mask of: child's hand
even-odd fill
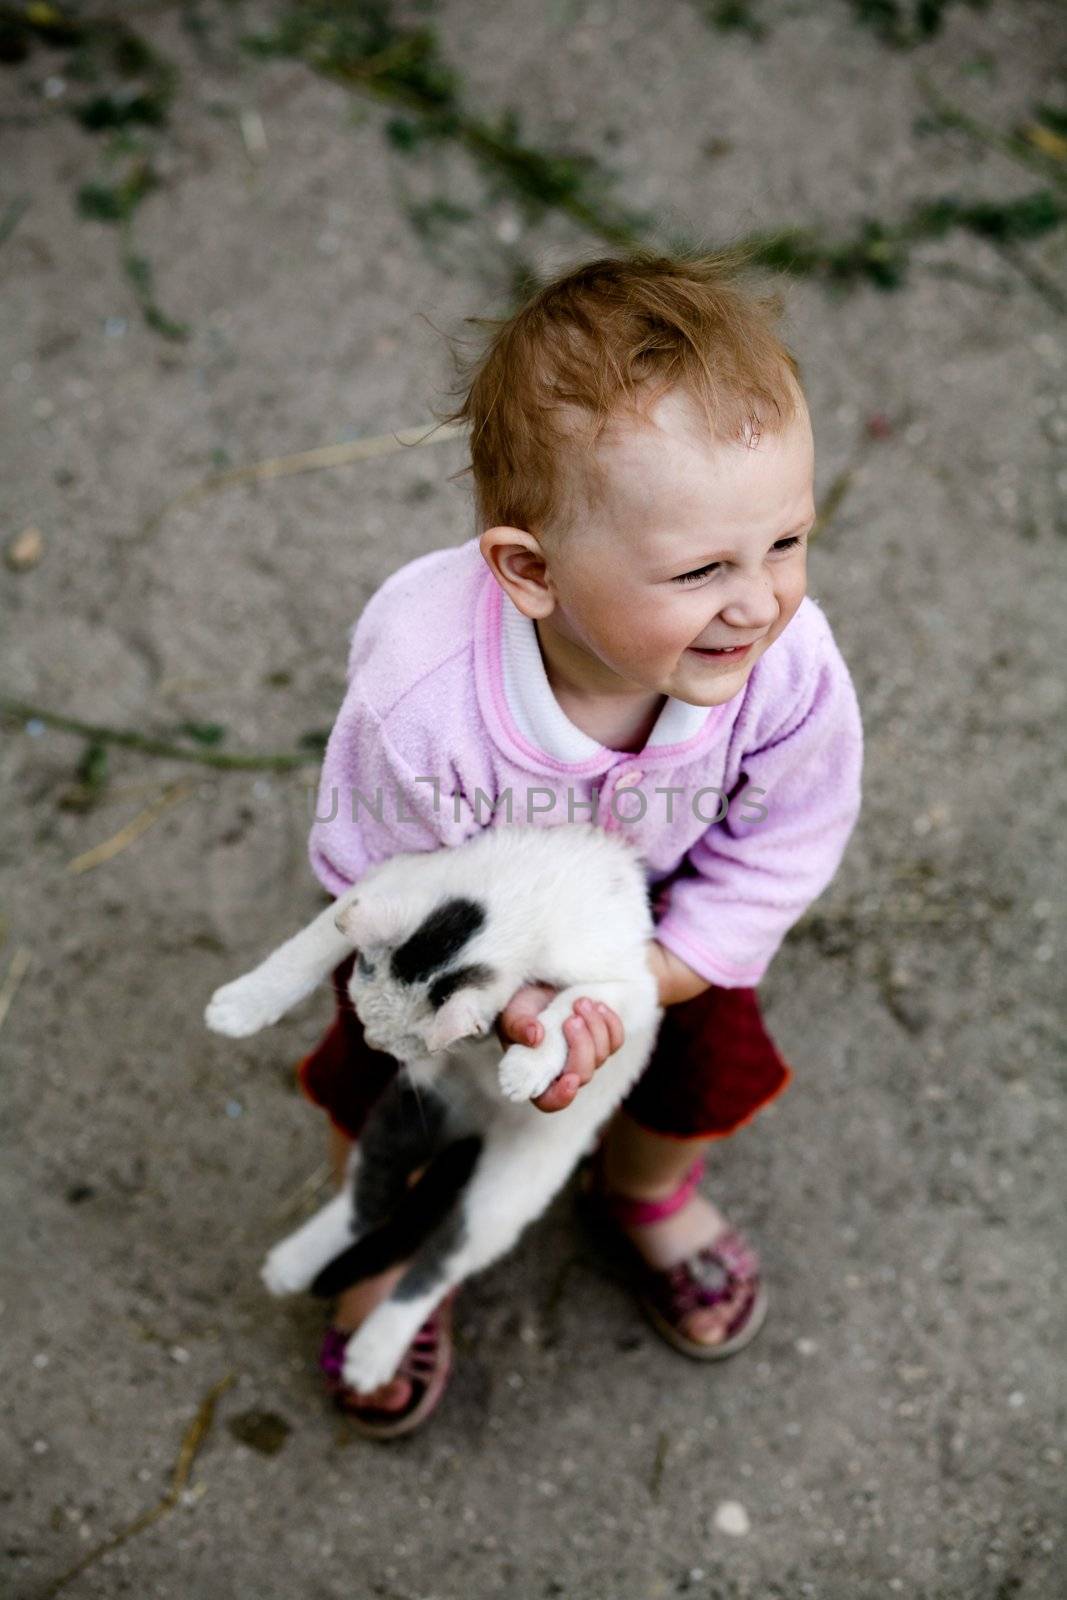
[[[622,1022],[611,1008],[589,999],[579,998],[562,1028],[568,1044],[568,1053],[563,1071],[550,1087],[530,1102],[543,1112],[555,1112],[569,1106],[582,1086],[590,1081],[594,1073],[623,1043],[624,1034]],[[544,1035],[543,1025],[537,1020],[538,1013],[546,1007],[558,991],[548,985],[526,985],[519,989],[506,1005],[497,1022],[497,1032],[503,1044],[539,1045]]]

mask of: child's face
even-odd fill
[[[702,438],[684,397],[675,392],[662,397],[651,411],[656,430],[623,423],[604,435],[596,452],[604,472],[604,488],[588,515],[548,553],[548,581],[555,603],[540,623],[567,641],[566,654],[592,692],[654,691],[707,707],[724,702],[740,692],[754,665],[789,624],[806,592],[806,540],[814,519],[812,433],[805,405],[782,433],[764,433],[754,447]],[[708,654],[709,649],[751,645],[743,656]]]

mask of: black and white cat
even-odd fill
[[[347,1342],[342,1378],[354,1389],[370,1391],[392,1378],[414,1335],[447,1292],[509,1251],[523,1229],[541,1214],[646,1065],[662,1014],[645,951],[653,930],[644,871],[630,846],[590,824],[487,829],[457,848],[394,857],[368,871],[356,886],[247,975],[217,990],[206,1010],[207,1026],[231,1037],[245,1037],[276,1021],[357,949],[349,992],[369,1044],[398,1058],[403,1069],[375,1106],[351,1158],[347,1188],[268,1254],[262,1276],[271,1293],[332,1293],[402,1260],[411,1263],[390,1297],[377,1307]],[[561,1027],[581,995],[611,1006],[623,1022],[625,1041],[563,1112],[548,1116],[529,1103],[561,1073],[568,1049]],[[560,990],[540,1016],[544,1031],[540,1045],[501,1047],[492,1024],[519,986],[537,980]]]

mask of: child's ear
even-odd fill
[[[484,1003],[479,1005],[477,997],[469,988],[456,993],[437,1011],[426,1032],[426,1047],[432,1052],[443,1050],[463,1038],[483,1035],[488,1031]]]
[[[349,938],[357,949],[367,945],[395,943],[412,921],[412,910],[402,901],[368,892],[363,897],[355,896],[338,908],[335,917],[336,927]]]

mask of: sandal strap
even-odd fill
[[[729,1229],[716,1239],[706,1249],[723,1261],[733,1276],[738,1279],[759,1279],[761,1264],[758,1255],[746,1239],[737,1230]]]
[[[667,1270],[648,1269],[645,1278],[646,1292],[672,1323],[679,1323],[690,1311],[715,1307],[735,1299],[740,1291],[745,1291],[734,1325],[744,1320],[756,1297],[760,1280],[760,1261],[754,1250],[735,1230],[729,1231]]]
[[[398,1367],[396,1376],[408,1378],[418,1385],[425,1386],[438,1367],[442,1311],[454,1296],[454,1291],[435,1310],[417,1332]],[[327,1381],[328,1387],[335,1390],[344,1388],[342,1377],[345,1351],[353,1331],[341,1329],[331,1324],[324,1333],[319,1356],[319,1366]]]
[[[706,1163],[704,1156],[696,1159],[679,1186],[671,1195],[656,1201],[633,1198],[613,1193],[604,1188],[602,1178],[602,1162],[598,1159],[596,1164],[597,1178],[596,1197],[620,1227],[640,1227],[664,1220],[683,1208],[690,1200],[702,1178]]]

